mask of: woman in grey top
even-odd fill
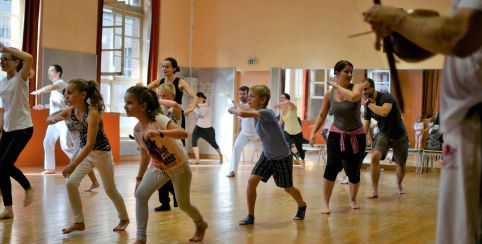
[[[350,207],[357,210],[359,207],[356,200],[360,179],[360,168],[364,155],[364,151],[366,144],[366,139],[365,134],[360,117],[360,112],[362,87],[351,83],[352,78],[353,66],[349,61],[342,60],[337,62],[334,68],[336,77],[336,83],[330,83],[332,89],[326,92],[321,109],[313,127],[310,137],[310,144],[314,144],[316,134],[325,120],[325,119],[330,108],[333,113],[334,117],[327,140],[327,165],[324,173],[323,200],[322,213],[330,214],[329,202],[337,175],[343,167],[348,177],[350,185]]]

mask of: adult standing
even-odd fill
[[[360,177],[360,170],[364,154],[364,150],[366,143],[366,139],[360,117],[360,112],[362,87],[351,83],[352,78],[353,66],[348,60],[341,60],[336,63],[334,67],[336,78],[336,83],[330,83],[333,88],[326,92],[319,115],[317,117],[311,132],[309,141],[312,146],[315,142],[316,134],[325,120],[329,111],[333,112],[334,118],[330,130],[327,143],[327,163],[324,174],[323,187],[323,198],[322,213],[326,214],[330,213],[329,203],[337,175],[344,168],[349,180],[350,207],[357,210],[359,207],[356,199],[359,187]]]
[[[33,135],[33,127],[30,110],[29,99],[29,90],[28,79],[33,59],[31,55],[27,53],[14,48],[6,47],[0,41],[0,66],[2,71],[6,72],[7,76],[0,81],[0,97],[3,103],[3,111],[0,116],[0,127],[2,131],[0,139],[0,188],[5,208],[0,214],[0,219],[10,219],[14,217],[10,177],[14,178],[21,185],[25,192],[24,206],[30,205],[33,200],[33,189],[25,176],[14,164],[18,157]]]
[[[171,57],[166,57],[162,64],[162,69],[164,78],[157,80],[152,81],[147,87],[150,89],[155,90],[161,85],[165,83],[170,83],[174,85],[175,90],[175,94],[174,101],[181,105],[182,105],[182,99],[184,92],[187,92],[189,96],[193,99],[192,103],[189,105],[185,111],[181,111],[181,127],[185,130],[185,116],[189,114],[193,111],[197,104],[198,98],[187,82],[183,79],[176,76],[176,73],[180,71],[177,60]],[[169,192],[173,189],[173,185],[170,178],[158,191],[161,206],[155,208],[156,211],[166,211],[170,210],[165,203],[170,201],[169,196]],[[183,138],[182,142],[185,147],[185,141]],[[158,96],[160,96],[160,92],[158,90]]]
[[[393,157],[392,161],[396,161],[396,171],[398,190],[399,194],[405,194],[404,190],[402,186],[402,182],[406,171],[406,162],[408,155],[408,138],[406,130],[402,120],[400,111],[397,104],[394,99],[389,93],[377,92],[375,89],[374,81],[367,77],[363,82],[363,101],[365,106],[364,125],[365,131],[369,131],[371,118],[374,118],[378,123],[379,132],[376,138],[371,138],[374,140],[370,167],[371,171],[372,189],[368,196],[369,199],[378,197],[378,186],[380,174],[380,160],[384,160],[390,148],[393,149]]]
[[[157,80],[151,82],[148,86],[149,89],[156,89],[162,84],[166,82],[174,84],[175,89],[176,91],[175,100],[178,104],[182,105],[182,98],[185,91],[192,99],[192,103],[188,105],[187,109],[183,111],[182,118],[182,122],[181,127],[185,129],[185,116],[191,113],[195,108],[198,102],[198,98],[196,94],[185,80],[178,77],[176,77],[176,73],[180,71],[177,61],[173,57],[168,57],[163,60],[162,67],[164,78]]]
[[[280,124],[284,125],[283,130],[284,128],[284,136],[291,149],[292,142],[294,142],[299,155],[302,161],[301,165],[304,167],[304,161],[305,155],[302,144],[303,144],[303,137],[301,125],[298,119],[297,112],[297,106],[290,101],[290,95],[286,93],[282,93],[280,96],[280,103],[273,105],[273,108],[280,108]]]
[[[442,164],[442,168],[439,200],[437,234],[437,243],[473,243],[481,241],[481,162],[482,146],[481,142],[482,98],[482,35],[480,35],[480,26],[482,26],[482,0],[452,0],[452,12],[450,16],[423,18],[409,16],[401,9],[385,6],[375,6],[365,13],[365,20],[370,23],[377,34],[376,47],[380,46],[380,38],[387,36],[391,31],[395,31],[420,46],[435,53],[441,53],[446,55],[443,72],[440,96],[441,100],[440,107],[441,131],[444,135],[444,158]]]
[[[235,142],[233,148],[232,156],[229,167],[229,172],[227,177],[233,177],[236,175],[239,163],[241,157],[241,153],[244,147],[248,142],[253,141],[259,141],[259,138],[256,132],[254,125],[255,122],[253,118],[245,118],[239,117],[240,123],[240,130],[237,134]],[[241,104],[235,106],[243,110],[250,111],[248,103],[248,99],[249,87],[245,86],[241,86],[238,91],[238,96],[239,94]]]
[[[200,157],[199,152],[199,148],[197,144],[199,139],[202,138],[208,142],[217,152],[219,156],[219,163],[222,164],[223,162],[223,156],[218,145],[216,141],[215,135],[215,131],[212,125],[212,109],[210,105],[206,100],[206,96],[201,92],[199,92],[195,95],[199,98],[198,103],[194,111],[196,115],[197,119],[196,125],[193,131],[192,136],[192,148],[196,159],[195,163],[199,165]]]
[[[64,121],[61,121],[55,124],[48,125],[43,143],[44,151],[44,170],[41,174],[54,174],[56,166],[55,157],[55,145],[57,140],[59,139],[61,148],[68,157],[72,158],[74,150],[68,129]],[[52,84],[43,87],[31,93],[33,95],[38,95],[50,93],[49,100],[49,114],[51,115],[59,111],[63,110],[66,106],[64,99],[63,89],[65,88],[66,84],[62,78],[63,70],[61,66],[57,64],[51,64],[48,70],[48,76]]]

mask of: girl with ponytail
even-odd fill
[[[136,202],[136,216],[137,228],[136,243],[146,243],[147,239],[146,233],[148,218],[148,200],[152,194],[169,180],[172,180],[177,199],[180,209],[184,211],[194,222],[196,229],[194,235],[190,240],[195,242],[202,241],[206,230],[208,226],[197,208],[190,203],[190,189],[192,174],[189,166],[187,153],[184,148],[180,139],[184,139],[188,136],[187,132],[169,118],[161,113],[161,108],[156,93],[143,86],[133,86],[126,91],[125,98],[125,108],[127,116],[137,118],[138,122],[134,129],[134,136],[141,153],[141,160],[139,170],[136,179],[136,188],[135,192]]]
[[[80,139],[80,150],[78,154],[62,172],[63,176],[67,179],[67,190],[74,217],[74,224],[67,228],[63,228],[63,233],[66,234],[76,231],[81,231],[85,229],[82,207],[78,188],[81,180],[95,167],[98,171],[104,185],[105,192],[113,202],[120,220],[119,224],[113,228],[113,231],[124,231],[129,223],[129,220],[125,205],[122,197],[116,188],[114,178],[114,166],[112,158],[111,147],[104,131],[101,115],[104,110],[105,106],[97,85],[96,81],[87,81],[81,78],[77,78],[69,81],[66,88],[65,99],[69,106],[60,113],[59,116],[49,119],[48,123],[54,123],[66,119],[70,119],[78,128]]]

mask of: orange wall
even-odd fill
[[[349,1],[320,1],[310,0],[304,1],[254,0],[236,1],[214,0],[195,0],[192,55],[193,67],[235,67],[239,70],[262,71],[269,70],[273,67],[289,67],[322,68],[331,67],[338,59],[348,59],[358,64],[358,68],[384,68],[388,66],[383,52],[375,52],[373,46],[374,38],[373,34],[349,39],[348,35],[370,30],[369,26],[363,22],[361,13],[373,5],[372,1],[365,0]],[[189,0],[179,1],[163,1],[161,32],[161,48],[167,52],[175,53],[183,60],[189,52],[188,38],[189,26],[188,22],[191,9]],[[450,6],[450,0],[405,1],[393,0],[385,3],[403,7],[420,7],[436,9],[443,13],[448,13]],[[415,64],[401,62],[397,65],[402,68],[441,68],[443,59],[439,56],[424,62]],[[257,65],[247,65],[247,59],[251,57],[256,57],[259,61]],[[186,66],[187,60],[180,63]]]
[[[271,76],[271,72],[269,71],[246,71],[241,73],[241,79],[240,86],[246,86],[250,87],[254,85],[265,85],[269,87],[270,87]]]
[[[45,47],[63,50],[75,51],[96,54],[97,13],[98,0],[47,0],[42,2],[41,29],[40,40],[41,38],[41,48]]]
[[[26,166],[43,167],[44,157],[43,140],[45,136],[47,125],[45,122],[48,115],[48,110],[43,110],[39,111],[35,110],[31,110],[34,127],[34,133],[31,139],[22,152],[16,162],[16,166]],[[119,121],[119,113],[104,113],[102,117],[104,124],[104,129],[111,145],[113,157],[115,162],[119,162],[120,158],[120,144]],[[56,150],[56,166],[63,166],[68,164],[70,160],[68,158],[61,149],[57,141]]]

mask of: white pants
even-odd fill
[[[43,143],[44,149],[44,169],[56,169],[55,156],[55,146],[56,142],[60,137],[60,144],[61,148],[68,157],[71,158],[74,151],[70,134],[66,125],[64,121],[61,121],[57,123],[49,126],[48,125]]]
[[[479,119],[476,117],[468,119],[464,119],[458,126],[449,132],[444,134],[444,144],[443,148],[444,154],[440,183],[440,189],[438,209],[437,234],[437,243],[475,243],[477,235],[480,229],[481,220],[480,207],[481,160],[481,127]]]
[[[237,172],[238,167],[243,149],[247,143],[248,144],[251,141],[258,143],[257,141],[259,137],[257,136],[259,135],[248,135],[244,133],[240,132],[237,137],[234,145],[233,148],[232,156],[230,162],[229,168],[229,172]]]
[[[108,196],[113,202],[117,211],[120,220],[127,220],[128,216],[123,198],[117,190],[115,185],[114,172],[114,166],[111,151],[91,151],[91,153],[79,164],[68,178],[66,183],[68,195],[74,217],[74,223],[83,223],[84,219],[82,211],[82,205],[78,188],[81,181],[94,167],[98,170],[105,191]]]
[[[165,184],[168,180],[172,180],[177,201],[181,210],[185,212],[193,221],[197,227],[203,226],[204,222],[203,218],[197,208],[190,203],[190,188],[192,176],[192,173],[187,163],[179,167],[182,167],[182,173],[173,175],[169,173],[159,171],[153,166],[150,164],[140,183],[135,193],[136,203],[136,211],[137,231],[136,238],[137,240],[146,241],[147,237],[146,234],[148,218],[148,201],[152,194]]]

